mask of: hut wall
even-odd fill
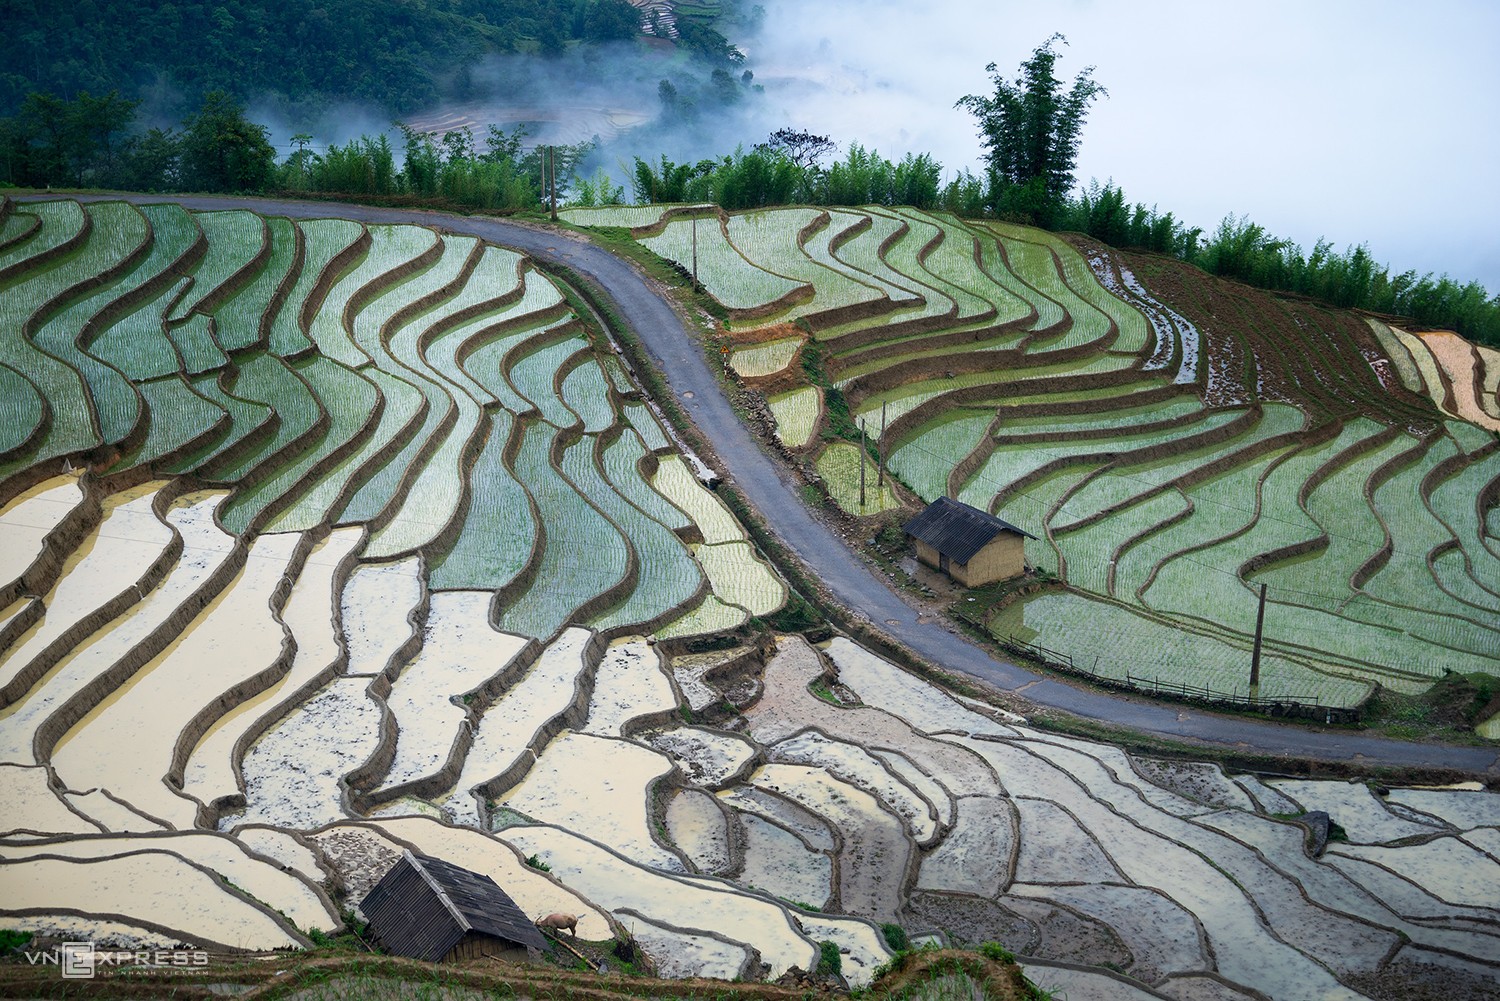
[[[525,947],[514,942],[488,935],[471,932],[463,937],[443,958],[444,962],[466,961],[486,957],[493,958],[508,962],[521,963],[527,962],[529,957]]]
[[[996,581],[1021,575],[1025,568],[1024,537],[1008,532],[1003,532],[973,556],[967,564],[951,564],[951,576],[966,587],[976,587]]]

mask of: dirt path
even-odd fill
[[[491,219],[427,211],[263,198],[126,195],[81,196],[79,200],[175,201],[191,209],[243,208],[296,218],[341,217],[365,222],[422,224],[471,235],[524,252],[545,265],[561,265],[597,283],[613,301],[619,315],[633,328],[681,404],[714,448],[725,468],[719,471],[762,512],[775,512],[766,524],[847,609],[934,664],[976,678],[1038,704],[1173,740],[1204,743],[1232,753],[1395,767],[1455,769],[1500,780],[1500,753],[1488,748],[1405,742],[1340,731],[1325,731],[1211,714],[1193,708],[1144,702],[1075,687],[999,659],[957,633],[946,622],[918,621],[918,610],[886,585],[801,503],[797,482],[781,462],[766,452],[734,413],[692,334],[675,311],[630,263],[572,233]]]

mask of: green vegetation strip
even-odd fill
[[[279,359],[266,353],[255,353],[241,360],[238,371],[230,388],[236,396],[268,405],[280,419],[273,436],[256,448],[206,472],[211,479],[220,482],[234,482],[243,478],[266,462],[290,460],[286,450],[312,429],[323,413],[318,400],[301,379]]]
[[[653,489],[641,473],[640,464],[647,454],[638,435],[632,431],[627,430],[604,451],[604,473],[613,488],[645,514],[675,532],[693,524],[686,514]]]
[[[30,381],[7,365],[0,365],[0,455],[21,447],[31,440],[40,428],[46,412],[44,401]]]
[[[541,414],[543,419],[559,428],[568,428],[579,424],[579,417],[561,400],[554,382],[560,368],[574,355],[587,349],[587,343],[582,336],[570,336],[557,341],[529,349],[512,363],[508,373],[510,382]]]
[[[174,307],[167,318],[173,322],[184,320],[211,296],[228,290],[247,277],[256,260],[266,251],[269,234],[266,220],[244,209],[196,213],[194,218],[208,239],[208,250],[193,273],[193,282],[188,292]]]
[[[301,222],[297,224],[302,231],[305,243],[305,253],[300,273],[295,284],[273,319],[269,331],[268,348],[272,353],[283,356],[300,354],[313,346],[302,323],[302,315],[309,304],[309,298],[315,295],[324,282],[331,283],[337,276],[328,273],[331,263],[345,253],[366,235],[362,224],[348,220],[322,219]]]
[[[926,425],[915,435],[890,452],[887,461],[887,467],[928,502],[947,494],[949,475],[957,464],[977,447],[994,421],[994,413],[987,411],[956,410]]]
[[[137,381],[160,377],[182,369],[182,361],[174,345],[165,333],[165,314],[191,284],[187,278],[164,280],[158,292],[126,313],[94,326],[85,347],[91,355],[114,366],[131,379]],[[176,205],[148,205],[140,208],[152,227],[152,247],[150,255],[140,268],[149,278],[156,278],[167,268],[180,260],[203,236],[190,213]]]
[[[582,419],[584,432],[595,434],[612,427],[616,422],[616,415],[610,399],[610,385],[596,358],[591,358],[576,366],[564,377],[561,387],[562,402]]]
[[[236,535],[243,533],[267,507],[289,492],[305,486],[303,482],[317,467],[349,447],[370,424],[381,401],[376,386],[360,374],[322,356],[313,356],[291,364],[316,395],[329,419],[325,428],[306,449],[278,464],[271,475],[258,481],[251,489],[237,492],[219,509],[218,518],[226,529]]]
[[[240,397],[221,387],[221,379],[233,381],[220,373],[210,373],[188,380],[194,392],[226,412],[230,418],[228,427],[191,452],[172,460],[165,470],[175,474],[193,472],[238,445],[274,419],[274,411],[268,404]]]
[[[137,384],[147,406],[148,431],[141,444],[121,458],[118,468],[123,469],[155,462],[181,449],[212,431],[221,420],[227,421],[226,411],[195,392],[182,376],[174,374],[159,379]]]
[[[438,251],[439,237],[431,230],[414,226],[381,225],[369,227],[370,245],[361,263],[337,282],[308,325],[308,335],[324,356],[354,368],[370,359],[354,342],[346,323],[346,311],[357,304],[367,293],[368,288],[381,288],[397,278],[402,271],[415,267],[419,259]]]
[[[464,589],[498,590],[510,584],[525,569],[532,558],[538,530],[526,492],[506,465],[505,453],[515,427],[514,417],[504,411],[492,412],[488,437],[469,474],[468,500],[462,526],[443,546],[429,553],[429,587],[435,590]]]
[[[0,252],[0,276],[9,271],[21,272],[28,261],[54,251],[77,238],[85,225],[86,215],[81,204],[73,201],[54,201],[28,204],[26,213],[17,212],[18,217],[28,215],[38,220],[38,225],[26,240]],[[8,287],[0,281],[0,292]]]
[[[748,262],[726,238],[717,219],[713,217],[696,221],[696,259],[695,253],[694,221],[690,220],[675,220],[667,224],[660,235],[641,239],[641,244],[660,256],[675,263],[691,273],[696,260],[697,277],[703,288],[727,309],[739,311],[763,308],[797,292],[802,284],[781,275],[771,273]]]
[[[998,639],[1015,638],[1069,654],[1077,668],[1123,682],[1127,675],[1138,681],[1184,683],[1243,697],[1248,694],[1249,648],[1185,630],[1171,623],[1136,614],[1128,609],[1071,593],[1045,593],[1011,603],[994,618],[990,629]],[[1367,682],[1321,674],[1292,660],[1273,654],[1262,658],[1259,695],[1338,707],[1355,706],[1369,693]]]
[[[376,471],[390,469],[390,463],[382,467],[382,462],[390,457],[397,441],[404,435],[410,436],[420,425],[424,397],[411,384],[376,368],[366,367],[358,373],[375,384],[383,402],[377,425],[358,447],[340,460],[313,483],[300,490],[295,500],[266,526],[266,531],[305,531],[332,519],[331,513],[335,504],[350,491],[351,485]],[[407,467],[398,465],[397,472]]]
[[[802,448],[810,442],[815,431],[821,414],[821,390],[815,386],[808,386],[767,397],[767,403],[776,422],[776,434],[788,448]]]
[[[800,337],[789,337],[766,342],[736,349],[731,355],[730,364],[741,377],[751,378],[770,375],[785,369],[795,355],[802,342]]]
[[[515,462],[516,477],[533,498],[542,519],[542,533],[546,543],[530,585],[507,606],[499,622],[502,630],[543,639],[550,637],[572,618],[579,607],[619,585],[626,573],[626,543],[618,531],[580,496],[552,465],[550,455],[557,430],[543,421],[527,424]]]
[[[30,444],[30,453],[0,464],[0,476],[8,475],[37,461],[90,448],[97,443],[93,408],[79,371],[41,350],[20,333],[37,324],[37,311],[62,298],[69,289],[98,275],[96,269],[108,266],[107,256],[83,252],[59,264],[24,274],[0,294],[0,329],[11,333],[0,338],[0,362],[26,377],[49,407],[52,419],[45,432]],[[68,213],[55,210],[44,212],[44,235],[49,227],[60,226],[76,231],[77,223]],[[36,206],[39,212],[47,208],[47,204]]]
[[[698,593],[703,577],[696,562],[677,536],[661,523],[635,507],[607,481],[595,460],[595,440],[587,435],[565,449],[562,468],[573,484],[611,520],[629,541],[637,561],[636,579],[630,593],[612,608],[591,620],[590,625],[602,629],[655,621],[687,604]],[[621,449],[626,458],[637,453],[628,438],[619,438],[608,450]],[[606,456],[606,463],[618,470],[627,463],[617,460],[610,464]]]
[[[269,259],[253,280],[214,312],[219,341],[226,351],[233,352],[253,347],[262,347],[262,326],[273,298],[289,279],[298,256],[301,233],[290,220],[283,218],[266,219],[271,246]]]

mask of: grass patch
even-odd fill
[[[904,929],[898,924],[887,922],[881,925],[882,935],[887,945],[894,952],[906,951],[910,946],[908,937]]]
[[[816,971],[820,975],[841,975],[841,955],[837,944],[828,940],[819,941],[819,956]]]
[[[862,437],[845,398],[841,391],[832,384],[825,372],[822,360],[822,346],[816,340],[809,340],[804,346],[801,361],[802,369],[810,384],[821,387],[823,391],[826,420],[821,435],[826,440],[841,439],[859,443]]]
[[[1425,692],[1408,696],[1380,686],[1366,703],[1363,718],[1366,730],[1398,739],[1468,744],[1484,743],[1473,730],[1476,725],[1500,710],[1500,679],[1483,673],[1461,674],[1451,671],[1446,673]]]
[[[834,705],[842,706],[842,702],[835,696],[826,680],[820,678],[816,680],[809,686],[809,690],[819,699]]]

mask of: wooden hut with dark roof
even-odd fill
[[[939,497],[904,525],[904,532],[913,539],[918,560],[945,573],[965,587],[973,587],[1021,575],[1025,570],[1024,540],[1035,537],[1015,526],[979,509],[947,497]]]
[[[373,933],[387,951],[395,955],[433,962],[448,962],[484,956],[519,962],[534,960],[550,948],[545,938],[515,902],[489,877],[440,860],[406,851],[393,869],[372,888],[359,905]]]

